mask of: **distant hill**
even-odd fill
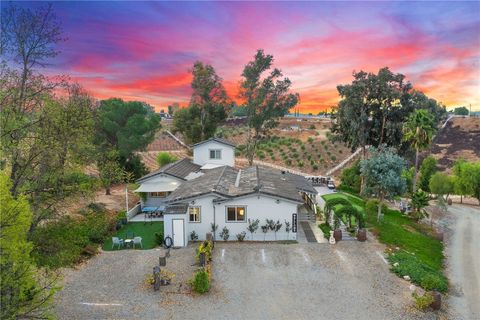
[[[467,117],[463,118],[454,118],[447,122],[446,126],[437,133],[429,153],[435,157],[441,170],[450,171],[453,165],[456,160],[462,158],[469,161],[480,161],[480,118],[475,117]]]

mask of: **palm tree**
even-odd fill
[[[432,141],[432,139],[435,129],[434,117],[425,110],[423,109],[418,109],[411,113],[407,120],[404,124],[403,130],[404,134],[404,140],[410,142],[416,153],[415,156],[415,162],[413,182],[412,193],[415,193],[416,189],[417,176],[418,166],[418,162],[419,152],[428,148]]]

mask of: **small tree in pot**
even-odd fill
[[[335,239],[336,242],[342,240],[342,232],[340,228],[340,223],[341,219],[339,215],[336,213],[334,213],[334,231],[333,235]]]
[[[274,230],[273,230],[275,233],[275,240],[277,240],[277,239],[276,235],[279,230],[281,229],[282,225],[278,219],[277,221],[274,225]]]
[[[357,240],[361,242],[362,242],[366,241],[367,237],[367,233],[366,232],[364,218],[362,213],[358,211],[357,211],[356,215],[356,219],[358,228],[357,235]]]
[[[251,240],[253,240],[253,234],[255,233],[259,226],[259,219],[254,220],[248,219],[248,225],[247,229],[251,234]]]
[[[268,231],[269,227],[268,225],[263,225],[262,224],[261,229],[264,234],[264,242],[266,239],[266,235]]]
[[[223,227],[221,234],[220,232],[220,237],[225,241],[227,241],[229,238],[229,231],[227,227]]]
[[[211,223],[211,231],[213,234],[213,239],[216,240],[216,231],[218,228],[218,224]]]

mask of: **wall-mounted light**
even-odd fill
[[[279,198],[278,200],[277,198],[276,203],[279,204],[280,202]]]
[[[190,202],[192,206],[193,205],[195,204],[195,200],[193,200]]]

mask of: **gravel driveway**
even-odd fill
[[[449,301],[451,312],[456,314],[454,319],[480,319],[480,212],[478,207],[459,205],[453,205],[448,207],[448,213],[444,219],[449,227],[449,235],[446,242],[447,264],[447,270],[451,283],[451,292]]]
[[[381,255],[383,247],[373,242],[361,243],[351,241],[335,245],[319,244],[227,243],[218,243],[215,249],[212,290],[203,296],[190,293],[184,282],[193,274],[194,247],[174,250],[166,266],[177,274],[174,284],[154,293],[150,287],[142,284],[145,274],[150,273],[162,250],[104,252],[76,270],[67,270],[64,290],[57,295],[56,310],[59,319],[339,319],[343,320],[354,319],[382,320],[387,319],[436,319],[432,313],[419,313],[412,308],[408,283],[391,274]]]

